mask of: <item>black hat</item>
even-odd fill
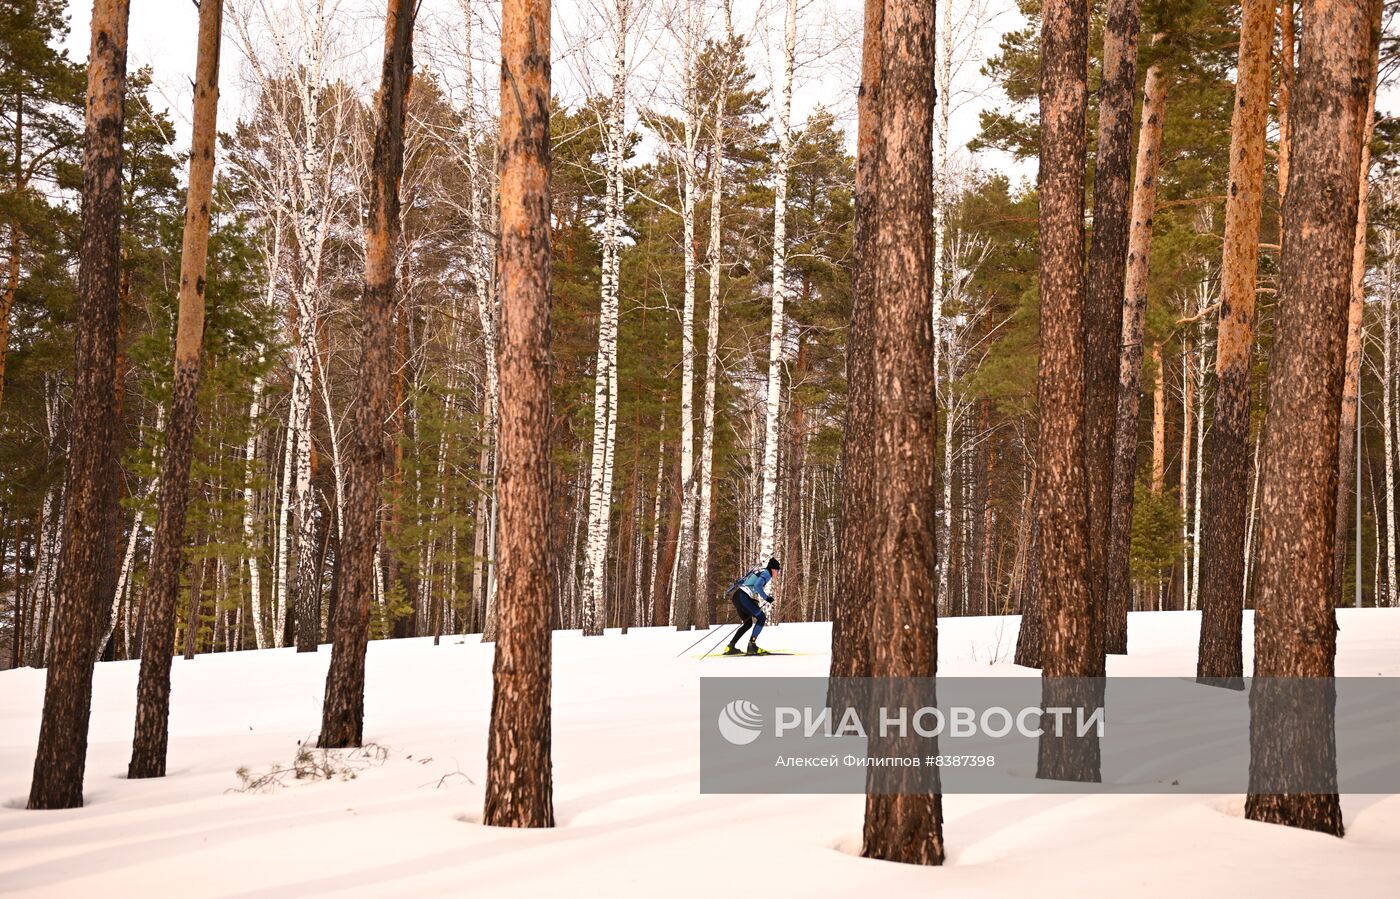
[[[767,570],[774,571],[781,571],[782,567],[779,561],[775,558],[770,558],[766,566]]]

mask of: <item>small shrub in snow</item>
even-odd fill
[[[235,771],[242,785],[230,791],[258,793],[270,792],[298,781],[351,780],[357,778],[361,771],[384,764],[388,757],[388,748],[370,742],[363,746],[349,749],[320,749],[312,747],[309,742],[301,742],[291,765],[285,766],[274,763],[268,771],[255,771],[245,766]]]

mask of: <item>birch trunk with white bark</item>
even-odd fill
[[[695,319],[697,258],[695,242],[697,201],[699,190],[698,145],[701,113],[698,92],[698,71],[701,36],[700,3],[696,0],[687,0],[686,23],[682,37],[684,94],[682,103],[683,179],[682,205],[683,245],[682,380],[680,401],[681,427],[680,462],[681,494],[681,513],[671,617],[677,629],[684,630],[700,623],[703,593],[695,603],[694,571],[696,558],[695,538],[697,507],[694,442],[695,344]]]
[[[624,158],[627,62],[626,45],[629,30],[630,0],[618,0],[614,12],[614,50],[611,74],[611,93],[606,120],[602,124],[606,154],[606,183],[598,350],[595,368],[594,417],[589,484],[588,524],[581,602],[582,629],[585,635],[601,635],[604,622],[606,560],[611,516],[612,445],[615,438],[618,289],[620,270],[620,222],[623,214],[622,169]]]
[[[772,308],[770,324],[768,370],[765,409],[765,434],[762,467],[762,495],[760,515],[759,561],[771,557],[779,543],[778,500],[778,453],[781,431],[780,426],[783,352],[785,331],[786,270],[786,209],[789,173],[792,154],[791,115],[791,99],[796,46],[797,0],[787,0],[784,22],[784,43],[779,72],[775,80],[776,129],[778,142],[775,175],[772,275]]]

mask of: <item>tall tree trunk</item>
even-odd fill
[[[23,158],[24,148],[24,98],[20,93],[16,98],[12,154],[12,167],[14,215],[10,222],[10,241],[6,271],[6,282],[0,298],[0,402],[2,402],[8,354],[12,312],[19,288],[21,269],[21,254],[23,230],[20,218],[21,201],[26,187]]]
[[[1248,819],[1343,835],[1343,821],[1335,784],[1335,686],[1306,690],[1278,678],[1332,678],[1335,667],[1336,627],[1333,605],[1333,568],[1338,438],[1345,355],[1345,335],[1358,195],[1361,146],[1365,128],[1371,49],[1379,38],[1370,3],[1304,0],[1304,32],[1294,109],[1294,164],[1290,176],[1282,242],[1279,307],[1269,385],[1268,436],[1261,479],[1262,517],[1255,599],[1255,679],[1251,698],[1251,782],[1245,810]],[[1299,771],[1324,772],[1334,789],[1315,793],[1269,791],[1279,774]]]
[[[501,141],[501,377],[500,456],[505,462],[499,473],[500,535],[499,635],[493,670],[494,688],[488,746],[484,823],[495,826],[553,827],[550,689],[551,678],[550,575],[553,565],[549,528],[550,508],[549,180],[550,16],[548,0],[505,0],[502,10]]]
[[[95,0],[92,12],[83,161],[82,203],[72,428],[65,495],[63,557],[44,705],[28,809],[81,807],[96,644],[115,583],[116,551],[112,536],[116,525],[118,476],[114,406],[119,300],[123,138],[129,0]]]
[[[1165,486],[1166,464],[1166,372],[1161,340],[1157,340],[1152,343],[1149,356],[1154,373],[1152,397],[1151,456],[1150,481],[1149,485],[1153,494],[1159,496],[1163,493]]]
[[[1136,162],[1119,357],[1117,411],[1113,437],[1113,465],[1111,489],[1111,517],[1105,571],[1106,618],[1105,651],[1120,654],[1128,652],[1127,625],[1132,583],[1130,572],[1131,525],[1133,514],[1133,491],[1136,474],[1140,404],[1139,389],[1142,365],[1144,332],[1148,294],[1148,278],[1167,87],[1167,79],[1161,61],[1150,66],[1146,74]]]
[[[621,224],[624,208],[622,173],[624,161],[627,63],[626,44],[630,26],[630,0],[616,0],[613,67],[611,74],[611,93],[606,120],[600,123],[603,130],[607,162],[598,350],[595,368],[594,417],[589,486],[588,525],[582,598],[582,628],[584,635],[601,635],[604,623],[605,575],[611,524],[613,453],[618,386],[617,357]]]
[[[1385,476],[1385,521],[1383,529],[1378,527],[1378,534],[1384,530],[1385,586],[1385,598],[1388,605],[1395,605],[1397,601],[1396,512],[1395,377],[1396,330],[1395,325],[1395,296],[1397,281],[1395,254],[1398,248],[1393,240],[1388,237],[1383,243],[1386,254],[1386,278],[1381,307],[1382,324],[1381,349],[1383,455]]]
[[[1231,129],[1230,186],[1227,197],[1215,366],[1216,382],[1214,423],[1207,437],[1202,543],[1202,612],[1197,671],[1201,679],[1225,678],[1224,685],[1238,685],[1234,679],[1242,676],[1242,622],[1250,412],[1250,364],[1252,349],[1268,105],[1269,61],[1275,15],[1275,0],[1244,0],[1235,102]]]
[[[1042,667],[1045,706],[1083,706],[1076,679],[1104,675],[1103,642],[1088,581],[1088,546],[1083,330],[1085,314],[1084,228],[1085,124],[1087,93],[1088,6],[1074,0],[1052,0],[1045,5],[1042,35],[1040,197],[1040,252],[1041,342],[1039,370],[1038,511],[1041,523],[1039,553],[1039,601],[1043,604]],[[1086,781],[1099,781],[1099,746],[1096,736],[1054,735],[1049,730],[1040,738],[1038,777]]]
[[[176,605],[184,543],[194,439],[198,421],[198,393],[201,371],[210,208],[216,148],[219,57],[222,32],[222,0],[202,0],[199,15],[192,139],[183,239],[171,409],[166,425],[159,509],[141,626],[148,638],[155,641],[142,656],[137,692],[137,713],[128,778],[162,777],[166,774],[171,662],[170,645],[174,637]]]
[[[874,306],[872,391],[874,444],[870,457],[878,474],[869,506],[874,521],[862,531],[873,577],[864,600],[873,604],[873,632],[883,635],[870,649],[870,674],[880,678],[932,678],[937,668],[935,461],[928,449],[935,444],[937,423],[929,299],[932,287],[932,130],[936,91],[929,75],[935,51],[935,4],[918,0],[889,0],[882,20],[880,122],[877,145],[880,186],[876,199],[875,261],[879,271],[878,298]],[[875,772],[868,778],[862,856],[914,864],[940,865],[944,858],[941,797],[936,774],[903,768],[903,773]],[[872,754],[937,752],[936,739],[913,737],[873,741]]]
[[[1296,59],[1295,10],[1294,0],[1279,0],[1280,49],[1278,94],[1277,100],[1278,139],[1277,178],[1280,210],[1286,199],[1289,175],[1292,132],[1290,111]]]
[[[291,524],[293,461],[295,454],[296,430],[292,421],[291,407],[295,405],[298,388],[298,380],[293,378],[287,423],[284,429],[278,492],[274,502],[277,513],[275,532],[273,579],[273,646],[278,647],[286,646],[286,636],[289,608],[288,584],[289,556],[291,549]]]
[[[787,522],[784,559],[785,573],[783,596],[790,599],[788,617],[801,620],[800,612],[805,606],[803,598],[806,585],[803,579],[802,526],[802,502],[804,490],[805,411],[796,391],[790,391],[787,430],[788,445],[787,452],[785,518]],[[800,384],[806,372],[807,354],[805,343],[799,333],[797,351],[793,374],[793,386]]]
[[[389,394],[399,235],[401,230],[399,188],[403,170],[405,101],[412,75],[412,40],[416,0],[388,0],[382,73],[372,159],[368,223],[366,231],[365,278],[361,359],[351,447],[347,468],[347,495],[344,509],[342,542],[339,548],[332,655],[326,683],[319,747],[361,746],[363,734],[365,663],[380,496],[386,459],[385,424],[391,413]]]
[[[681,623],[669,618],[673,610],[669,601],[674,583],[675,566],[679,537],[682,497],[677,465],[671,469],[670,492],[666,522],[658,549],[658,558],[653,579],[653,626],[662,626],[667,624],[676,625]]]
[[[257,456],[258,438],[258,421],[262,408],[263,377],[259,375],[254,381],[249,409],[249,432],[244,453],[242,531],[245,543],[248,549],[247,560],[251,606],[250,613],[256,648],[260,650],[266,647],[263,618],[261,572],[261,566],[255,548],[259,542],[254,525],[256,494],[253,484],[253,467]]]
[[[774,176],[774,213],[770,328],[765,413],[765,433],[762,469],[759,550],[760,561],[765,560],[776,552],[780,536],[778,479],[783,347],[786,328],[786,213],[789,173],[793,150],[791,127],[791,100],[796,41],[797,0],[787,0],[784,22],[785,37],[780,70],[775,80],[777,120],[775,126],[778,142]]]
[[[1194,358],[1196,349],[1194,337],[1189,332],[1182,335],[1181,348],[1182,428],[1180,443],[1180,458],[1178,482],[1178,499],[1181,518],[1181,541],[1180,566],[1182,574],[1180,600],[1174,608],[1184,610],[1192,608],[1190,585],[1190,500],[1191,468],[1193,460],[1194,416],[1197,401]]]
[[[865,0],[861,79],[859,94],[853,237],[852,309],[846,349],[848,393],[840,460],[841,485],[836,562],[830,676],[834,679],[865,676],[870,671],[870,619],[874,606],[867,593],[875,565],[867,550],[873,528],[871,494],[876,480],[872,468],[875,416],[875,385],[872,355],[878,273],[875,245],[879,175],[878,144],[881,132],[881,94],[883,22],[886,0]],[[828,697],[835,706],[841,697]]]
[[[699,192],[698,144],[701,112],[698,85],[702,31],[700,2],[687,0],[682,38],[684,62],[682,188],[683,268],[682,353],[680,476],[682,505],[677,560],[676,588],[672,598],[672,619],[678,629],[688,629],[709,616],[700,610],[705,597],[694,597],[695,536],[698,498],[696,492],[694,423],[695,363],[695,316],[697,260],[695,231],[696,208]]]
[[[1346,342],[1346,369],[1339,434],[1339,471],[1334,559],[1334,589],[1340,594],[1345,577],[1351,483],[1355,474],[1354,457],[1359,404],[1365,297],[1366,254],[1368,229],[1371,157],[1371,143],[1374,132],[1377,86],[1378,44],[1368,67],[1369,87],[1365,129],[1362,141],[1358,190],[1358,209],[1353,248]],[[1372,0],[1373,28],[1381,28],[1377,18],[1383,14],[1383,0]]]
[[[722,214],[724,179],[724,124],[729,72],[720,73],[715,89],[712,132],[709,239],[707,251],[708,275],[708,311],[706,341],[706,367],[701,432],[701,444],[696,551],[696,595],[701,602],[710,602],[710,541],[712,524],[714,449],[717,383],[719,370],[719,340],[722,264]],[[727,34],[732,44],[733,30],[730,1],[725,2]]]
[[[1103,40],[1103,79],[1099,94],[1098,137],[1095,173],[1092,244],[1089,253],[1084,321],[1085,343],[1085,423],[1089,509],[1088,536],[1088,574],[1095,625],[1101,635],[1096,642],[1107,640],[1107,569],[1112,519],[1113,439],[1117,409],[1118,367],[1122,329],[1125,276],[1131,222],[1132,132],[1136,79],[1140,0],[1110,0]]]

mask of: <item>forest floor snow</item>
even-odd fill
[[[464,895],[468,896],[983,895],[1086,896],[1394,895],[1400,880],[1400,796],[1344,796],[1345,840],[1244,820],[1242,796],[1115,795],[1111,796],[950,795],[944,798],[947,865],[923,868],[859,859],[863,796],[700,795],[697,709],[701,674],[826,675],[829,663],[829,624],[785,624],[764,632],[764,644],[804,654],[760,659],[704,660],[677,654],[698,635],[657,628],[586,639],[574,631],[554,635],[553,746],[556,829],[524,831],[484,827],[481,821],[493,649],[474,636],[373,642],[369,647],[365,734],[376,750],[350,762],[354,777],[298,781],[291,774],[267,791],[243,790],[240,768],[254,777],[292,766],[299,744],[317,731],[329,648],[305,655],[288,648],[174,660],[169,777],[140,781],[126,780],[138,661],[99,664],[95,681],[84,809],[24,812],[41,712],[44,671],[24,669],[0,673],[0,892],[50,896],[151,896]],[[1130,623],[1131,656],[1110,658],[1110,675],[1193,675],[1199,615],[1192,613],[1135,613]],[[940,621],[940,675],[1034,675],[1011,663],[1018,618],[948,618]],[[1338,675],[1400,676],[1400,610],[1341,610]],[[1246,616],[1246,671],[1252,638]]]

